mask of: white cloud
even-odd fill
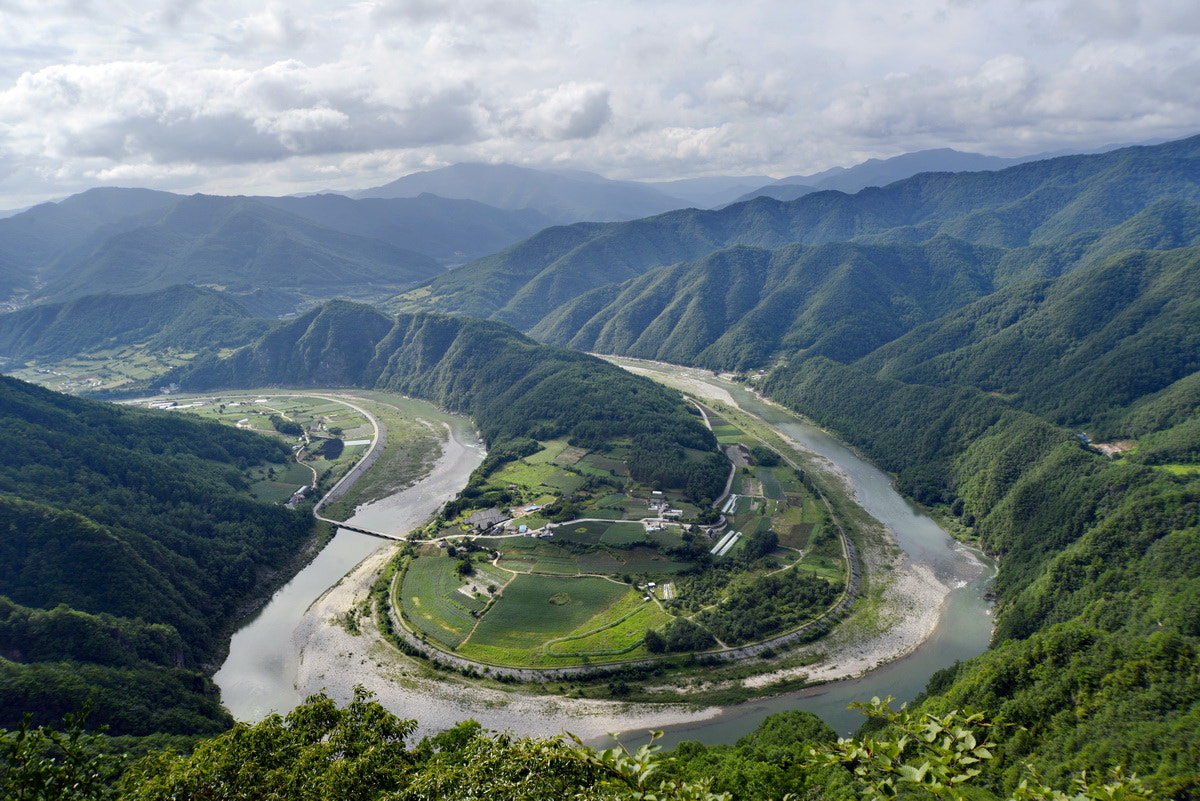
[[[1186,134],[1200,128],[1200,21],[1193,0],[862,0],[816,3],[757,0],[740,4],[672,0],[565,3],[542,0],[117,0],[110,4],[0,0],[0,208],[17,206],[27,197],[65,194],[100,180],[140,180],[167,188],[299,191],[309,182],[346,187],[380,184],[409,171],[465,159],[567,165],[630,179],[719,173],[795,174],[925,147],[950,146],[1003,155]]]
[[[505,133],[543,141],[552,141],[589,138],[597,134],[612,115],[608,90],[601,84],[577,84],[572,82],[549,89],[536,91],[517,99],[512,107],[498,109],[493,113],[498,126]]]

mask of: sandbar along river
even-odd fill
[[[387,544],[385,540],[340,528],[320,554],[272,597],[268,604],[233,635],[228,657],[213,679],[220,689],[223,704],[237,720],[256,722],[273,712],[286,713],[302,701],[295,689],[298,655],[291,636],[309,606],[365,558]],[[405,534],[428,520],[444,502],[454,497],[486,454],[468,420],[436,413],[433,419],[449,421],[450,432],[439,457],[429,474],[411,487],[382,500],[359,507],[347,522],[385,533]]]
[[[916,510],[892,489],[891,478],[827,434],[774,405],[763,403],[741,387],[693,370],[661,367],[653,369],[712,385],[729,394],[740,407],[829,461],[846,474],[860,506],[894,532],[899,545],[913,560],[928,565],[942,582],[956,588],[946,599],[938,625],[931,637],[911,654],[857,679],[834,682],[797,692],[728,707],[717,718],[669,728],[661,744],[668,747],[687,739],[713,744],[732,742],[753,730],[770,713],[793,709],[814,711],[842,734],[849,734],[863,721],[859,714],[845,709],[850,702],[891,695],[902,701],[915,698],[935,671],[979,654],[988,646],[992,624],[986,592],[996,566],[984,555],[958,544],[929,518]],[[377,539],[341,529],[320,555],[272,598],[268,605],[233,637],[228,658],[215,677],[225,705],[238,720],[257,721],[273,711],[286,712],[301,701],[294,688],[298,656],[290,635],[310,604],[383,543]],[[405,532],[417,526],[460,489],[484,454],[465,420],[455,428],[432,473],[417,484],[387,499],[361,507],[349,522],[377,530]],[[643,728],[656,728],[652,719]]]

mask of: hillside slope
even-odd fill
[[[268,322],[255,317],[229,297],[213,290],[189,286],[176,286],[143,295],[91,295],[61,304],[44,304],[0,315],[0,354],[12,358],[57,358],[80,355],[108,348],[139,344],[155,351],[168,349],[197,350],[240,344],[266,329]]]
[[[1093,156],[1073,156],[1023,164],[995,172],[922,174],[881,188],[869,188],[854,195],[822,191],[785,203],[763,197],[717,211],[681,210],[631,222],[579,225],[549,229],[500,253],[472,262],[432,281],[429,286],[398,300],[395,307],[492,317],[528,330],[554,309],[589,290],[628,280],[656,267],[692,260],[737,244],[776,249],[790,243],[817,244],[871,237],[874,241],[921,242],[943,233],[971,243],[1014,248],[1060,241],[1085,232],[1103,230],[1127,221],[1164,197],[1193,203],[1200,200],[1200,136],[1156,146],[1127,148]]]
[[[61,395],[0,376],[0,428],[8,445],[0,473],[0,653],[0,726],[16,726],[23,711],[33,713],[36,722],[50,723],[94,698],[93,724],[108,724],[118,734],[219,732],[231,723],[206,677],[243,605],[263,593],[268,572],[282,567],[311,535],[312,519],[304,514],[253,500],[245,490],[245,466],[287,460],[291,451],[282,443],[214,424]]]

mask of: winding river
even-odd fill
[[[945,601],[938,625],[931,637],[912,653],[857,679],[834,682],[810,689],[729,707],[717,716],[699,723],[669,727],[660,743],[668,747],[687,739],[713,744],[732,742],[755,728],[770,713],[800,708],[817,713],[844,735],[857,728],[863,718],[846,708],[850,702],[891,695],[901,701],[915,698],[935,671],[979,654],[986,648],[991,632],[990,606],[984,595],[996,568],[986,556],[959,544],[896,493],[889,477],[828,435],[777,406],[763,402],[741,387],[686,368],[613,360],[642,372],[657,374],[684,388],[731,402],[832,463],[845,474],[860,506],[893,531],[901,548],[915,561],[929,566],[940,581],[955,588]],[[238,720],[257,721],[273,711],[287,711],[301,701],[295,689],[298,654],[290,636],[307,608],[365,557],[384,545],[380,540],[341,529],[320,555],[275,595],[265,608],[234,635],[226,662],[215,676],[224,704]],[[466,420],[454,423],[445,450],[430,474],[412,487],[382,501],[361,507],[349,522],[377,530],[403,532],[415,527],[463,485],[484,454]],[[650,719],[644,728],[657,728]]]
[[[272,712],[285,713],[303,701],[295,688],[298,654],[291,635],[310,605],[365,558],[387,544],[385,540],[340,528],[321,553],[273,596],[266,606],[233,635],[227,659],[214,677],[226,708],[240,721],[259,721]],[[410,487],[384,499],[359,507],[347,522],[381,532],[403,534],[427,521],[445,501],[454,496],[486,454],[468,420],[448,416],[429,406],[430,419],[445,423],[449,431],[441,453],[428,475]]]

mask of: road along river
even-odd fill
[[[363,684],[396,714],[420,720],[419,734],[432,733],[472,716],[489,729],[510,729],[523,736],[551,736],[567,729],[597,744],[607,732],[628,731],[631,739],[648,729],[666,729],[665,746],[690,738],[709,743],[731,742],[755,728],[768,713],[801,708],[818,713],[842,734],[857,728],[862,718],[845,708],[851,702],[890,695],[904,701],[915,696],[935,671],[984,651],[991,633],[990,609],[984,595],[995,566],[987,558],[956,543],[930,519],[916,511],[892,489],[890,478],[823,432],[739,386],[700,371],[628,360],[613,360],[705,398],[740,407],[798,445],[830,461],[829,469],[842,475],[861,506],[888,529],[908,558],[895,585],[914,589],[892,609],[894,626],[860,641],[838,630],[812,646],[826,650],[824,661],[805,669],[814,680],[866,674],[859,678],[831,682],[806,690],[724,708],[694,709],[515,694],[457,683],[418,678],[417,671],[405,670],[401,657],[368,636],[352,636],[332,620],[362,598],[393,544],[341,530],[330,545],[233,638],[228,659],[215,677],[225,704],[238,720],[257,721],[272,711],[288,711],[308,693],[323,690],[339,701],[349,700],[355,684]],[[394,497],[362,507],[349,522],[375,530],[403,532],[415,527],[463,486],[484,453],[464,420],[429,476]]]
[[[272,712],[287,712],[303,700],[296,686],[299,651],[292,634],[312,603],[372,554],[389,545],[382,539],[340,528],[319,555],[274,595],[268,604],[233,635],[228,657],[213,678],[221,691],[223,705],[240,721],[259,721]],[[412,486],[382,500],[359,507],[347,523],[386,533],[404,534],[424,523],[465,484],[486,453],[467,420],[438,413],[430,406],[431,419],[442,421],[449,431],[440,456],[428,474]]]
[[[816,712],[842,734],[849,734],[863,722],[862,716],[846,708],[850,703],[890,695],[902,702],[916,697],[935,671],[975,656],[987,648],[992,629],[991,605],[985,596],[996,570],[995,562],[982,553],[956,542],[930,518],[919,511],[895,491],[890,477],[825,432],[778,405],[764,401],[740,385],[714,377],[711,373],[663,364],[605,357],[620,365],[696,395],[736,407],[757,418],[800,447],[827,460],[849,486],[857,503],[888,529],[913,564],[928,567],[938,582],[952,589],[941,604],[933,632],[909,654],[872,670],[859,678],[831,682],[813,688],[729,707],[714,717],[699,723],[668,727],[660,743],[667,748],[683,740],[699,740],[708,744],[731,743],[754,729],[770,713],[798,709]]]

